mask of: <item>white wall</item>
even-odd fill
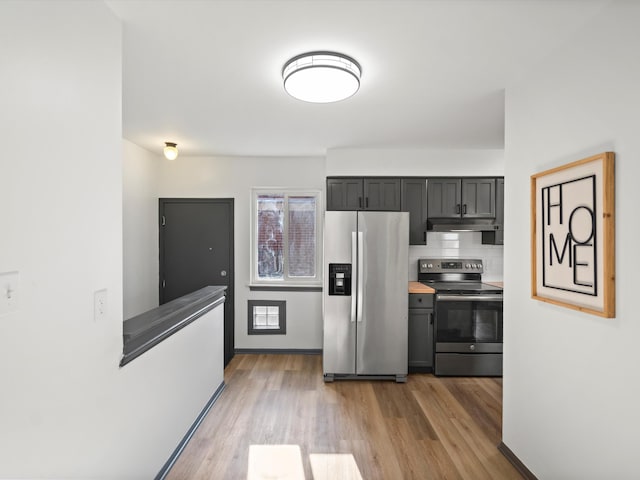
[[[309,158],[192,157],[182,156],[175,160],[161,162],[159,169],[159,197],[234,198],[235,302],[235,348],[240,349],[260,348],[277,349],[318,349],[322,347],[322,337],[321,292],[298,291],[277,292],[249,291],[250,261],[250,196],[252,187],[294,187],[318,189],[324,189],[324,158],[313,157]],[[247,303],[249,299],[270,300],[285,300],[287,304],[287,335],[247,335]]]
[[[123,302],[124,319],[127,319],[158,306],[159,245],[158,240],[158,196],[157,192],[158,176],[158,165],[164,158],[143,149],[124,139],[123,144]]]
[[[638,131],[640,124],[640,63],[637,56],[640,43],[640,5],[629,2],[612,2],[590,22],[577,31],[565,45],[560,45],[545,62],[529,72],[528,76],[508,88],[506,96],[506,174],[505,297],[505,335],[503,440],[539,479],[640,479],[638,451],[640,380],[637,341],[640,337],[640,323],[637,312],[640,221],[637,215],[640,138]],[[530,300],[530,202],[529,181],[532,174],[604,151],[614,151],[616,155],[616,274],[617,314],[615,319],[605,319]]]
[[[326,176],[363,176],[370,175],[381,176],[385,175],[394,176],[502,176],[504,171],[504,150],[474,150],[401,148],[395,149],[357,149],[331,149],[327,151],[326,170]]]
[[[129,479],[152,478],[160,469],[222,379],[222,345],[212,345],[210,338],[221,338],[222,312],[218,308],[120,370],[118,366],[122,351],[122,237],[121,24],[102,2],[0,2],[0,63],[3,151],[0,161],[0,203],[3,209],[0,242],[0,272],[19,271],[18,311],[0,316],[0,478],[60,478]],[[103,321],[93,322],[93,291],[107,289],[107,315]]]

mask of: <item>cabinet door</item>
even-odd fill
[[[498,224],[499,228],[495,233],[496,237],[495,240],[495,244],[500,245],[504,245],[504,178],[497,178],[496,181],[496,224]]]
[[[409,367],[428,368],[433,368],[433,352],[434,348],[433,331],[433,309],[409,309],[408,318],[408,329],[409,333],[408,352]]]
[[[494,218],[496,214],[495,178],[462,178],[462,216],[468,218]]]
[[[365,178],[364,183],[365,203],[364,207],[366,210],[385,211],[400,211],[401,203],[401,185],[400,179],[386,178]]]
[[[503,245],[504,243],[504,178],[501,177],[496,179],[496,212],[495,229],[493,230],[482,232],[482,244]]]
[[[327,210],[358,210],[363,208],[363,183],[361,178],[327,178]]]
[[[428,218],[459,218],[461,214],[461,178],[427,178],[427,192]]]
[[[426,195],[426,178],[405,178],[401,180],[401,191],[402,195],[401,202],[401,211],[405,211],[410,213],[410,218],[409,245],[426,245],[426,239],[427,204]]]

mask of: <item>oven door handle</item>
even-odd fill
[[[494,301],[503,301],[503,294],[478,294],[464,295],[440,294],[436,294],[436,301],[464,302],[467,301],[487,301],[485,302]]]

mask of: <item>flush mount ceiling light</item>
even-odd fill
[[[163,150],[165,158],[169,160],[174,160],[177,158],[178,154],[177,144],[175,143],[169,142],[165,142],[165,146]]]
[[[317,103],[325,103],[336,102],[348,98],[357,92],[360,85],[361,67],[353,58],[334,52],[319,51],[302,54],[292,58],[284,65],[282,73],[284,83],[284,87],[288,94],[295,98],[308,102]]]

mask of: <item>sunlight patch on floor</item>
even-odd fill
[[[314,480],[362,480],[362,477],[352,454],[310,454],[310,460]]]
[[[247,480],[305,480],[301,450],[299,445],[251,445],[249,451],[249,460]],[[309,459],[314,480],[363,480],[360,471],[352,454],[310,454]]]
[[[249,451],[249,463],[247,480],[305,480],[301,451],[299,445],[251,445]]]

